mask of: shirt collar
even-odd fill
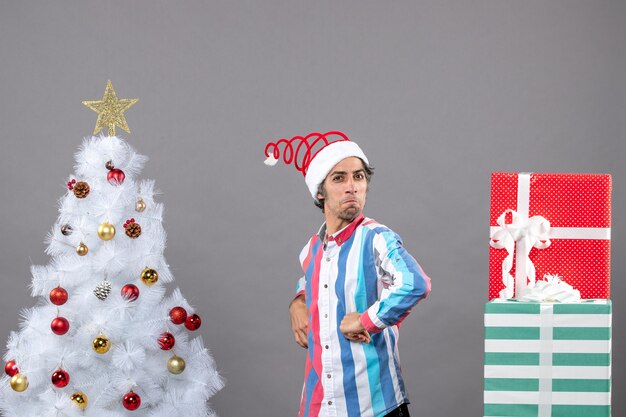
[[[328,241],[335,241],[339,247],[346,241],[350,239],[356,228],[363,222],[364,218],[364,214],[358,214],[360,215],[356,218],[349,224],[342,229],[333,234],[328,236]],[[320,240],[324,241],[326,233],[326,223],[324,223],[320,229],[318,233]]]

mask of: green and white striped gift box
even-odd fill
[[[584,300],[579,303],[539,303],[495,300],[485,304],[484,416],[533,417],[610,417],[611,391],[611,300]]]

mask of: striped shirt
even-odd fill
[[[416,261],[403,247],[400,237],[387,227],[361,215],[346,227],[329,237],[324,246],[325,225],[307,242],[300,255],[300,261],[305,275],[298,281],[297,294],[304,294],[309,313],[308,344],[303,391],[299,417],[335,416],[360,417],[380,417],[401,405],[409,402],[401,375],[398,348],[399,325],[418,301],[426,296],[430,290],[430,281]],[[371,335],[370,344],[351,342],[338,330],[343,317],[350,312],[361,312],[361,322]]]

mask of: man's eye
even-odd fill
[[[362,174],[356,174],[355,177],[356,179],[360,179],[359,180],[364,178],[364,175]]]
[[[332,178],[334,179],[332,180],[336,181],[340,181],[342,178],[342,176],[336,176]]]

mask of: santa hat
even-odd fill
[[[265,146],[266,165],[274,166],[282,156],[283,161],[287,164],[293,163],[296,169],[304,175],[306,184],[313,198],[317,200],[318,188],[333,167],[342,160],[349,157],[358,157],[368,164],[368,160],[358,145],[350,140],[344,133],[337,131],[322,133],[315,132],[304,136],[296,136],[290,139],[282,138],[274,142],[270,142]]]

